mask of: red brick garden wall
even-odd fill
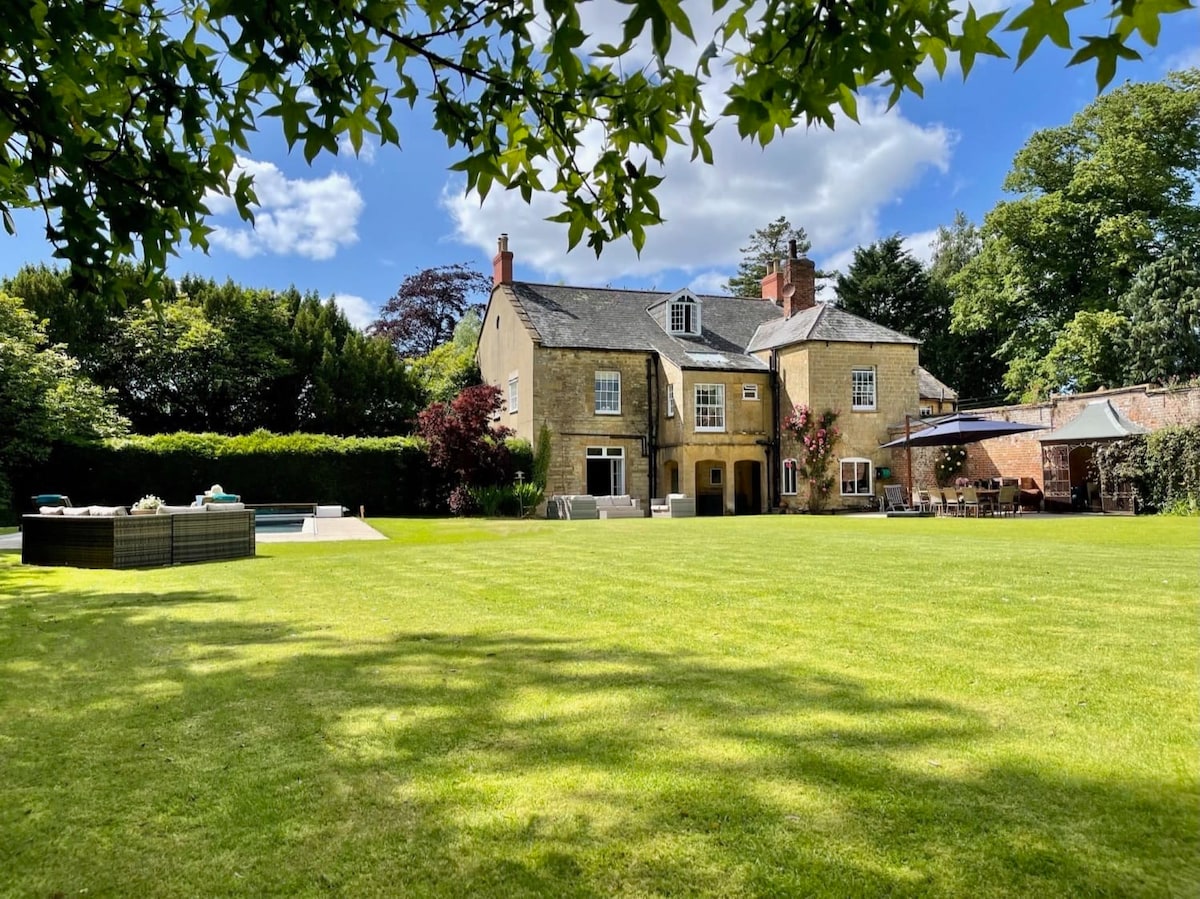
[[[1107,399],[1130,420],[1153,431],[1171,425],[1200,423],[1200,387],[1172,389],[1140,386],[1066,396],[1056,396],[1043,403],[996,407],[970,411],[989,417],[1042,425],[1054,430],[1072,421],[1090,401]],[[1000,477],[1031,477],[1042,487],[1041,444],[1037,438],[1046,431],[1037,431],[1024,434],[992,439],[968,445],[968,456],[963,476],[973,478]],[[912,449],[914,487],[936,483],[934,466],[940,452],[938,448]],[[893,453],[892,471],[899,483],[906,483],[906,450],[897,448]],[[904,435],[901,429],[893,432],[893,437]]]

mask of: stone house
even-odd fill
[[[805,502],[807,485],[797,482],[795,463],[801,452],[782,423],[795,405],[837,412],[842,437],[835,447],[834,488],[828,508],[859,508],[875,504],[878,471],[892,463],[889,451],[878,449],[888,438],[888,428],[919,412],[918,340],[815,300],[814,264],[794,252],[763,279],[762,298],[699,295],[687,289],[669,292],[538,284],[513,280],[513,255],[503,234],[494,261],[494,284],[484,316],[476,357],[484,381],[500,387],[504,398],[499,421],[533,443],[544,424],[552,437],[547,493],[631,494],[648,506],[651,498],[675,492],[696,496],[698,514],[751,514]]]
[[[920,417],[925,418],[953,414],[957,409],[958,393],[921,366],[918,370],[918,387],[920,410]]]

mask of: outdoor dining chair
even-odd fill
[[[957,491],[952,487],[941,488],[941,492],[944,500],[944,506],[946,514],[957,516],[961,514],[962,509]]]
[[[969,514],[975,517],[979,517],[982,510],[981,502],[975,487],[968,485],[962,488],[961,510],[964,515]]]
[[[1000,486],[996,502],[997,511],[1002,515],[1013,515],[1018,514],[1020,510],[1020,506],[1017,500],[1017,494],[1018,488],[1014,485]]]
[[[929,501],[930,507],[936,514],[941,515],[945,514],[946,510],[942,493],[939,487],[927,487],[924,492]]]

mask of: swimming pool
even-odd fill
[[[341,518],[346,512],[345,507],[337,505],[322,505],[314,503],[265,503],[263,504],[247,504],[246,508],[255,510],[255,529],[257,534],[291,534],[302,533],[315,534],[317,530],[317,518]]]
[[[316,516],[316,504],[296,504],[288,503],[275,505],[261,504],[247,505],[255,511],[255,531],[259,534],[272,534],[301,533],[307,530],[312,531]]]
[[[311,515],[298,514],[270,513],[265,514],[256,511],[255,522],[256,533],[300,533],[304,531],[306,521],[314,519]]]

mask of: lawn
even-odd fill
[[[789,517],[580,522],[375,521],[391,543],[261,544],[257,559],[128,573],[22,568],[13,553],[0,554],[0,894],[19,896],[876,896],[1194,896],[1200,894],[1200,531],[1194,519],[906,520]]]

